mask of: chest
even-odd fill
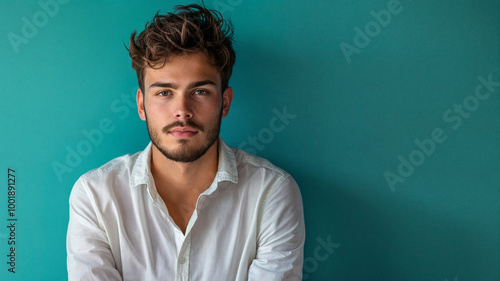
[[[176,225],[180,228],[183,233],[185,233],[187,226],[196,206],[196,200],[174,202],[164,201],[170,216]]]
[[[227,192],[217,193],[188,201],[180,200],[161,200],[152,201],[146,190],[136,190],[144,192],[136,201],[118,206],[120,217],[113,216],[114,212],[107,212],[103,213],[109,232],[117,232],[117,236],[111,235],[110,244],[117,265],[124,276],[130,276],[130,280],[142,279],[147,280],[176,280],[176,272],[180,273],[179,269],[186,266],[193,269],[185,271],[190,275],[189,280],[247,280],[246,278],[241,279],[237,276],[247,276],[248,265],[252,262],[257,248],[258,226],[257,212],[259,203],[254,197],[247,194],[238,194],[236,189],[232,189]],[[192,216],[196,216],[193,227],[187,236],[183,236],[179,230],[186,234],[187,227]],[[174,222],[179,229],[174,226]]]

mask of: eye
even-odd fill
[[[209,94],[209,92],[205,90],[198,90],[194,91],[194,94],[197,95],[205,95]]]
[[[155,95],[160,96],[167,96],[171,95],[171,92],[169,91],[163,91],[159,92]]]

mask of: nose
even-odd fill
[[[174,117],[177,119],[181,120],[185,119],[189,119],[193,117],[193,113],[192,108],[190,104],[189,98],[188,98],[184,96],[178,96],[178,97],[175,102],[174,109]]]

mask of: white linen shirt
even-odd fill
[[[67,263],[69,280],[211,280],[256,280],[261,281],[284,280],[301,280],[305,231],[301,196],[297,184],[289,174],[273,165],[266,160],[228,146],[219,137],[219,154],[218,171],[210,187],[199,196],[193,213],[184,234],[169,215],[167,208],[156,189],[150,169],[151,143],[141,152],[116,158],[104,165],[81,176],[75,184],[70,195],[70,216],[67,235]]]

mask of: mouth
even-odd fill
[[[186,127],[178,127],[174,128],[168,132],[168,133],[177,138],[190,138],[194,136],[198,133],[198,130],[188,126],[184,126]]]

